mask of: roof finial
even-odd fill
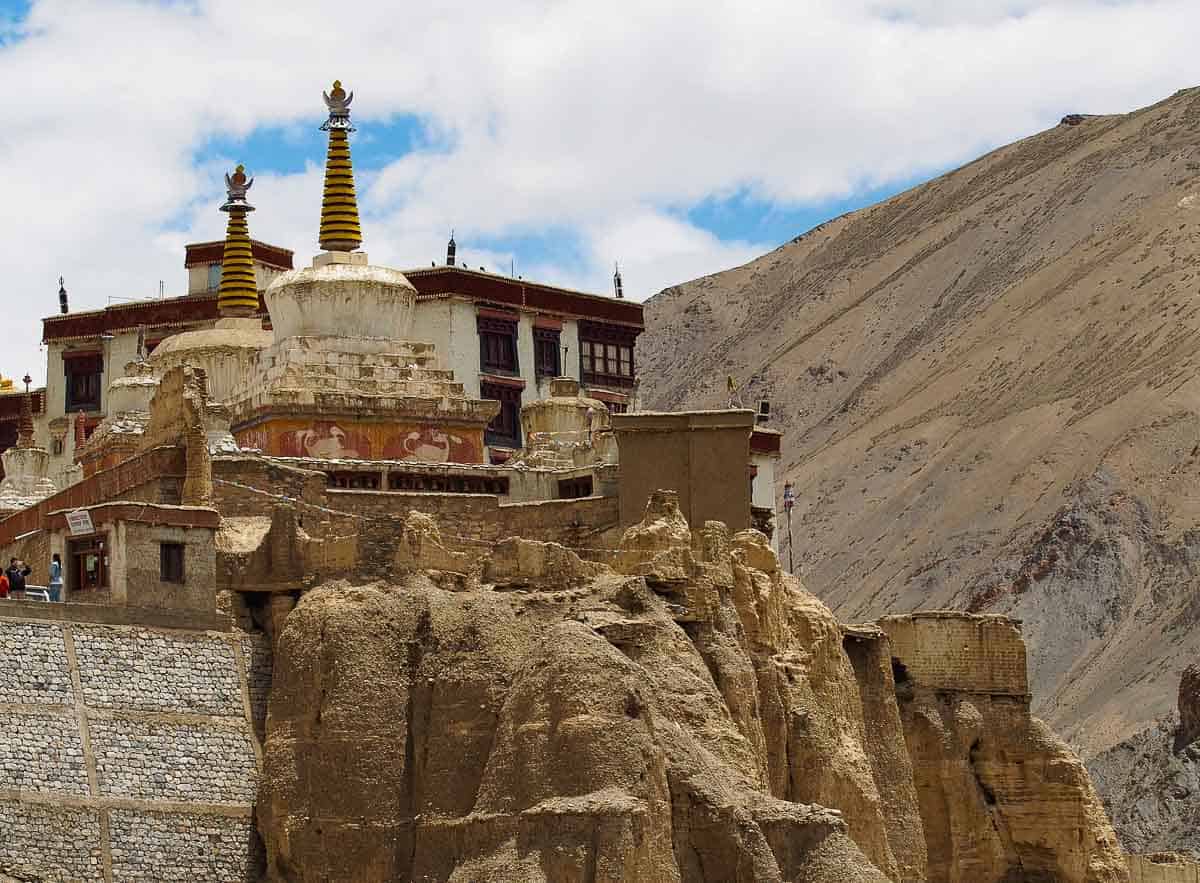
[[[616,298],[620,299],[624,299],[623,288],[623,283],[619,267],[619,263],[614,264],[615,269],[613,278],[614,288]]]
[[[353,99],[353,93],[346,93],[339,80],[335,80],[331,92],[322,94],[330,114],[321,129],[329,132],[328,149],[319,237],[320,247],[327,251],[350,252],[360,248],[362,241],[348,137],[348,133],[355,130],[351,124],[349,107]]]
[[[218,293],[218,310],[222,317],[246,317],[255,315],[259,306],[258,292],[246,215],[255,209],[248,202],[246,196],[253,183],[253,178],[247,178],[243,164],[239,164],[232,175],[226,173],[227,200],[219,209],[229,215],[221,269],[221,278]]]
[[[455,266],[456,260],[456,244],[454,236],[454,231],[452,228],[447,247],[447,255],[446,262],[447,266]]]
[[[60,287],[58,293],[60,307],[60,311],[63,315],[68,313],[68,296],[65,287],[64,278],[60,275]]]
[[[25,390],[22,400],[18,428],[18,436],[17,447],[25,449],[34,447],[34,430],[32,414],[32,400],[30,390],[32,379],[27,373],[23,378]]]

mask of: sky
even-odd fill
[[[64,276],[73,311],[125,300],[186,293],[183,244],[224,237],[223,174],[241,162],[253,176],[251,235],[294,250],[298,267],[315,255],[325,143],[322,92],[337,77],[354,93],[352,143],[366,251],[373,262],[405,269],[443,260],[448,232],[455,230],[462,264],[608,294],[614,262],[620,261],[627,296],[643,300],[665,287],[746,262],[831,217],[880,200],[994,148],[1056,124],[1065,113],[1124,113],[1200,83],[1200,4],[1193,0],[706,0],[695,3],[607,0],[406,3],[226,0],[0,0],[0,76],[11,94],[0,140],[0,177],[8,204],[0,216],[3,268],[0,374],[44,378],[40,319],[57,311],[58,278]]]

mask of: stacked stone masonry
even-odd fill
[[[0,843],[0,863],[14,873],[26,872],[30,877],[52,881],[92,881],[105,879],[100,817],[98,810],[65,806],[46,805],[5,799],[0,801],[0,815],[4,828]]]
[[[255,716],[260,732],[271,663],[268,641],[242,634],[6,620],[0,620],[0,654],[15,663],[12,677],[0,685],[0,866],[35,879],[54,881],[248,881],[258,879],[262,866],[261,846],[254,829],[252,811],[260,770]]]
[[[1028,692],[1025,649],[1017,622],[1001,616],[974,616],[941,611],[883,617],[878,624],[888,635],[894,656],[904,667],[897,674],[897,681],[907,678],[924,687],[997,695],[1026,696]]]

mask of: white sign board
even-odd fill
[[[89,512],[85,510],[78,510],[65,514],[71,535],[75,536],[84,535],[95,533],[95,529]]]

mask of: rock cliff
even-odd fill
[[[1190,89],[1125,116],[1079,116],[883,202],[831,221],[747,265],[668,289],[647,302],[647,331],[637,347],[647,408],[710,407],[725,404],[727,376],[734,375],[744,405],[769,398],[774,426],[784,431],[781,477],[795,482],[795,559],[808,586],[842,618],[864,619],[895,612],[948,607],[1003,613],[1024,619],[1035,711],[1089,759],[1143,731],[1173,710],[1180,671],[1200,657],[1199,553],[1200,307],[1195,296],[1200,237],[1200,89]]]
[[[1008,620],[965,615],[846,628],[796,580],[783,573],[762,535],[709,523],[692,531],[671,494],[659,493],[609,565],[581,561],[567,549],[510,541],[459,579],[416,568],[396,584],[328,585],[305,594],[279,632],[258,815],[273,881],[429,881],[763,883],[767,881],[1116,881],[1126,879],[1114,836],[1080,762],[1029,713],[1020,640]],[[979,656],[1009,660],[1002,692],[971,680]],[[435,526],[421,524],[421,557],[441,558]]]

